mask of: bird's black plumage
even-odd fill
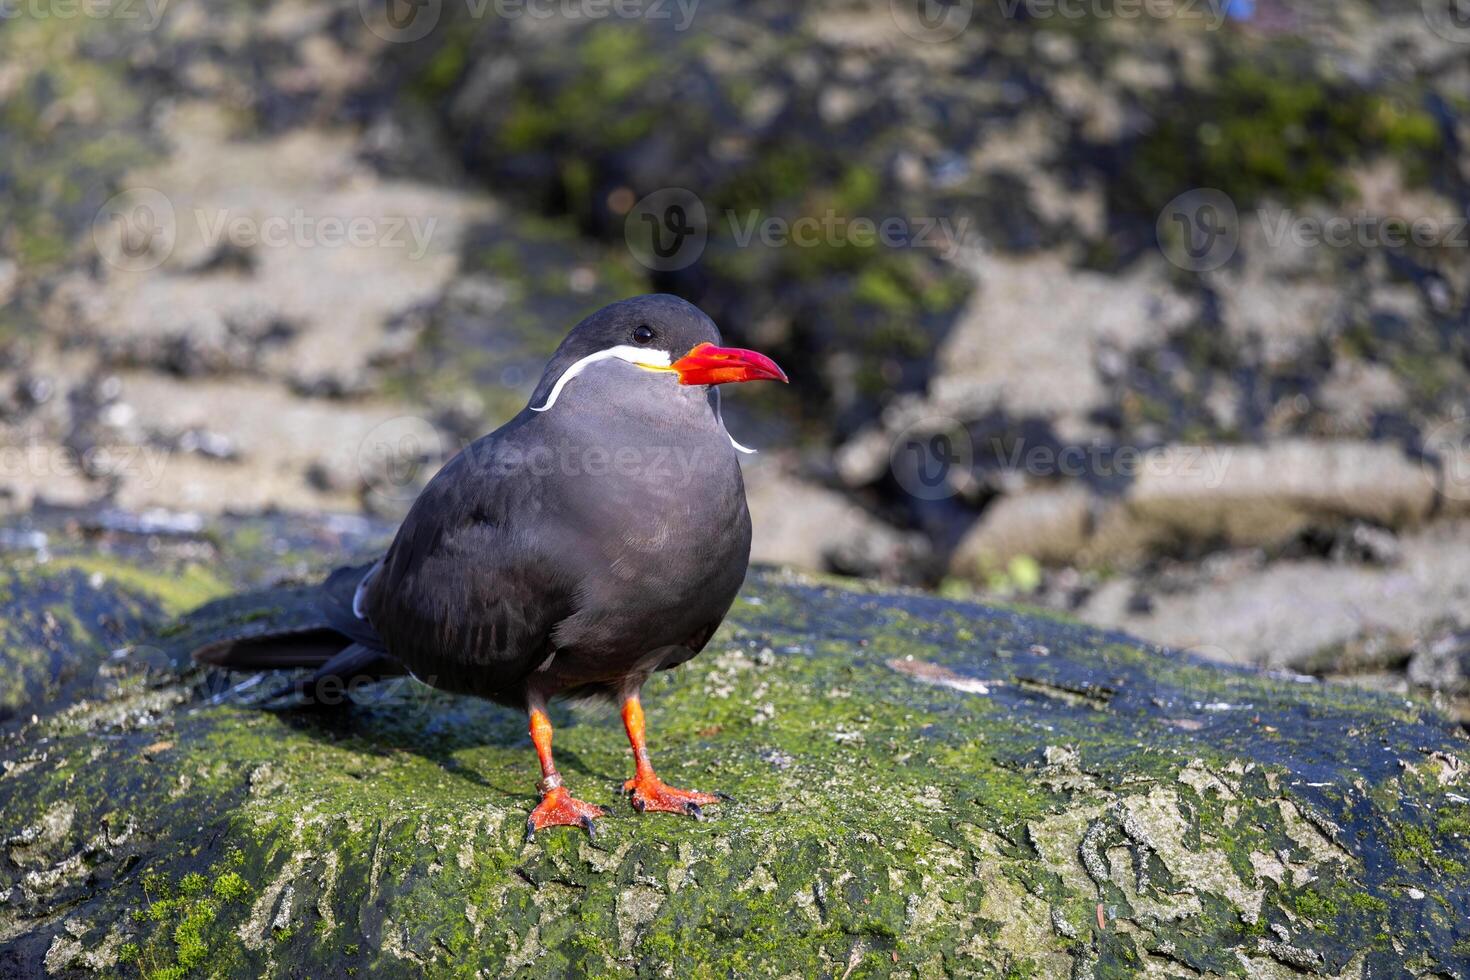
[[[626,684],[697,654],[728,610],[746,571],[751,530],[736,454],[702,387],[682,387],[674,376],[611,358],[569,382],[549,411],[535,411],[564,372],[583,357],[619,345],[667,350],[676,359],[700,343],[720,343],[719,331],[703,313],[677,298],[652,295],[613,305],[580,324],[559,347],[527,407],[506,425],[474,443],[443,467],[419,496],[365,592],[362,607],[388,652],[420,679],[442,688],[524,707],[528,693],[549,697],[619,692]],[[633,335],[641,327],[655,331],[653,340],[640,345]]]
[[[554,353],[527,406],[505,425],[470,445],[443,466],[419,495],[380,562],[335,573],[319,592],[320,613],[287,634],[223,638],[196,651],[196,658],[230,667],[312,666],[311,685],[328,676],[408,673],[441,689],[487,698],[534,712],[554,697],[608,696],[636,704],[637,690],[652,672],[681,664],[702,650],[730,607],[748,569],[751,527],[735,445],[723,426],[715,383],[785,376],[760,354],[720,348],[720,331],[698,308],[672,296],[643,296],[606,307],[576,326]],[[708,796],[655,787],[646,794],[652,808],[693,807]],[[629,723],[642,780],[655,780],[642,752],[642,713]],[[547,815],[546,824],[591,819],[562,800],[562,819]],[[547,727],[542,769],[560,785],[551,762]]]

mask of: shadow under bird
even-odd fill
[[[637,809],[700,814],[717,795],[669,787],[656,776],[648,755],[639,690],[653,672],[677,667],[700,652],[725,617],[748,571],[751,527],[737,453],[746,451],[725,431],[716,385],[787,378],[771,359],[753,351],[723,347],[717,326],[701,310],[673,296],[649,295],[611,304],[578,324],[555,351],[527,406],[503,427],[476,441],[444,465],[418,496],[384,557],[368,565],[337,570],[322,585],[299,593],[290,615],[266,624],[238,614],[248,597],[212,603],[188,617],[197,626],[224,624],[192,650],[197,661],[233,669],[315,668],[310,675],[274,693],[310,695],[360,679],[408,674],[446,691],[481,697],[526,711],[542,774],[539,803],[528,818],[527,835],[551,825],[581,825],[590,833],[601,809],[571,796],[553,762],[550,700],[600,698],[619,702],[636,769],[624,787]]]

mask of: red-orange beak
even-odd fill
[[[678,373],[681,385],[712,385],[760,380],[788,381],[787,376],[768,356],[747,349],[719,347],[709,343],[701,343],[691,350],[688,354],[671,365],[671,369]]]

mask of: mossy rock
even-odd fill
[[[1470,789],[1464,736],[1419,703],[1310,682],[1227,670],[1044,615],[758,570],[704,656],[651,682],[646,692],[655,761],[670,782],[734,795],[705,820],[634,814],[614,789],[630,769],[621,733],[607,713],[559,712],[557,759],[574,792],[611,809],[595,841],[567,827],[522,840],[536,769],[522,717],[411,683],[370,687],[349,707],[312,713],[256,711],[229,693],[222,675],[124,671],[90,697],[37,719],[11,720],[0,753],[0,975],[292,976],[299,975],[997,976],[1462,975],[1470,968]],[[129,611],[135,649],[171,653],[163,576],[114,574],[94,589]],[[11,619],[73,572],[29,569],[4,606]],[[244,576],[226,543],[218,566]],[[253,616],[290,615],[268,601]]]
[[[13,74],[0,113],[0,251],[28,271],[46,270],[72,258],[73,243],[90,228],[100,207],[113,190],[112,185],[126,170],[145,163],[156,153],[145,118],[147,93],[129,80],[124,48],[142,33],[123,30],[109,31],[95,16],[32,16],[18,9],[6,17],[6,30],[0,33],[0,59]],[[0,339],[12,328],[31,325],[13,309],[0,310]]]
[[[1195,187],[1219,188],[1240,203],[1273,198],[1294,204],[1313,199],[1350,200],[1352,189],[1346,181],[1347,164],[1387,154],[1399,163],[1407,176],[1419,184],[1448,169],[1443,152],[1444,132],[1425,104],[1431,102],[1423,88],[1377,81],[1375,88],[1344,78],[1318,64],[1296,43],[1285,42],[1263,51],[1242,50],[1238,45],[1221,44],[1208,85],[1162,102],[1158,120],[1138,144],[1131,169],[1123,174],[1117,197],[1120,206],[1135,205],[1152,217],[1175,195]]]
[[[92,587],[87,571],[73,567],[38,576],[9,568],[0,580],[0,590],[7,598],[6,612],[0,624],[0,643],[5,653],[0,658],[0,724],[54,703],[71,701],[78,691],[89,691],[98,679],[104,652],[121,646],[127,634],[137,635],[149,621],[156,622],[160,611],[156,602],[133,594]]]

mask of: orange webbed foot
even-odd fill
[[[540,802],[530,814],[526,827],[526,840],[533,838],[536,832],[549,826],[581,826],[591,838],[595,838],[594,820],[604,815],[602,808],[573,798],[564,787],[558,786],[545,792]]]
[[[651,774],[646,776],[637,776],[624,782],[623,791],[630,795],[633,808],[640,812],[652,811],[682,813],[692,816],[697,820],[703,818],[702,806],[728,800],[728,796],[679,789],[667,786],[656,776]]]

